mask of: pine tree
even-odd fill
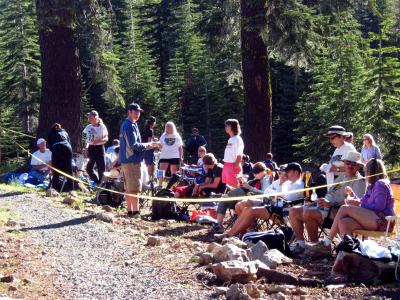
[[[330,126],[336,124],[344,126],[348,131],[353,131],[358,140],[364,130],[369,130],[369,120],[365,119],[366,107],[365,99],[369,88],[365,85],[366,73],[365,42],[362,38],[356,22],[348,12],[336,14],[334,19],[329,19],[328,30],[328,35],[324,37],[324,44],[316,55],[312,67],[312,82],[309,92],[306,92],[297,106],[298,117],[294,120],[300,125],[297,131],[299,141],[295,146],[298,150],[296,155],[304,159],[304,163],[317,165],[328,160],[328,156],[331,151],[327,139],[322,135]]]
[[[37,125],[37,117],[40,92],[40,58],[34,2],[25,0],[0,1],[0,34],[1,38],[0,43],[0,108],[8,110],[8,115],[14,119],[12,127],[23,125],[19,128],[32,133]]]
[[[400,142],[400,61],[399,57],[400,49],[396,44],[396,25],[395,2],[390,0],[386,0],[382,6],[378,5],[374,6],[375,17],[378,18],[378,27],[376,32],[369,32],[369,40],[371,47],[369,51],[371,58],[369,64],[369,70],[366,84],[372,88],[371,92],[368,96],[368,108],[367,117],[371,123],[371,132],[375,137],[383,152],[385,160],[393,165],[397,163],[400,152],[397,146]]]

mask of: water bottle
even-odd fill
[[[318,198],[315,188],[314,190],[313,188],[310,200],[315,204],[317,202]]]

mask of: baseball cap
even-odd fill
[[[46,140],[44,138],[40,138],[38,139],[36,144],[38,145],[43,143],[44,141],[46,144]]]
[[[143,109],[141,109],[140,105],[136,103],[132,103],[128,105],[127,110],[130,110],[141,111],[142,113]]]
[[[98,118],[99,114],[96,110],[91,110],[88,114],[88,116],[93,115],[93,116],[97,116]]]

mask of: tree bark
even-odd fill
[[[38,133],[38,137],[46,137],[49,129],[55,122],[60,123],[63,128],[69,133],[72,145],[75,150],[80,147],[81,141],[81,111],[82,107],[81,98],[82,89],[81,80],[81,70],[80,68],[75,19],[76,18],[73,0],[37,0],[37,15],[39,27],[39,39],[41,55],[41,69],[42,83]]]
[[[253,161],[261,161],[265,160],[265,154],[271,151],[272,137],[272,96],[267,46],[262,37],[262,31],[264,31],[266,26],[266,4],[267,0],[241,0],[241,43],[243,79],[245,99],[244,120],[244,126],[243,130],[244,134],[245,150],[246,154],[249,154]]]

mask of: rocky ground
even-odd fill
[[[139,220],[125,218],[123,212],[100,207],[71,198],[55,197],[46,197],[42,195],[0,191],[0,296],[23,299],[225,299],[224,294],[228,285],[217,279],[208,266],[199,266],[200,254],[206,251],[213,239],[207,235],[207,227],[199,225],[166,221],[151,222],[146,216]],[[311,288],[277,284],[261,279],[251,286],[235,286],[237,290],[242,291],[241,299],[250,299],[249,295],[266,299],[364,299],[400,299],[400,290],[399,285],[366,286],[362,284],[328,286],[324,284]],[[303,259],[280,265],[276,269],[293,276],[318,279],[324,281],[329,277],[333,259]],[[251,292],[255,287],[260,293]]]

